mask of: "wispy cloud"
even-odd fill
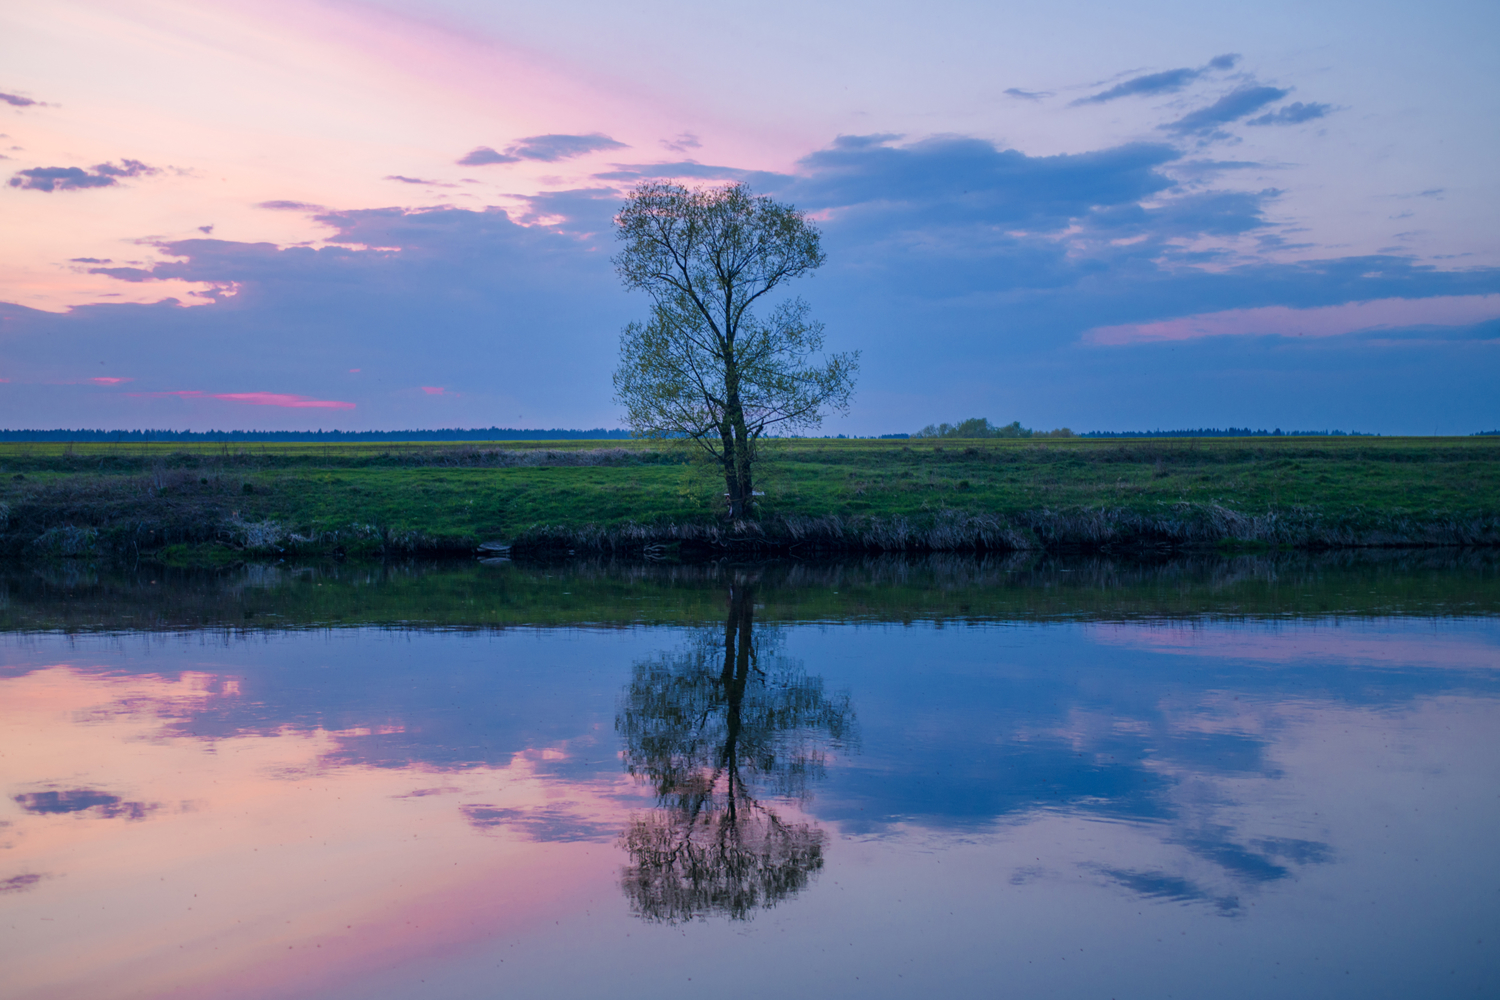
[[[415,185],[445,187],[453,187],[457,185],[449,183],[435,180],[431,180],[400,175],[386,175],[383,179],[402,183],[410,185]]]
[[[135,283],[158,280],[159,276],[149,269],[136,267],[96,267],[88,269],[88,273],[102,275],[123,281]]]
[[[1177,92],[1201,75],[1201,71],[1188,68],[1179,68],[1132,78],[1102,92],[1072,101],[1072,105],[1096,104],[1108,102],[1128,96]]]
[[[1054,96],[1052,92],[1040,91],[1029,91],[1019,88],[1012,88],[1005,89],[1005,94],[1014,98],[1031,101],[1039,101]]]
[[[572,158],[598,151],[627,148],[626,144],[617,141],[598,132],[584,135],[553,134],[525,137],[506,151],[523,158],[547,162],[554,162]]]
[[[91,188],[109,187],[118,184],[120,178],[130,178],[157,174],[162,171],[137,160],[123,158],[118,165],[108,162],[96,165],[88,170],[77,167],[46,167],[32,168],[20,171],[8,181],[11,187],[48,192],[63,190],[81,190]]]
[[[0,92],[0,101],[15,107],[25,107],[37,105],[41,103],[32,99],[22,96],[14,94]]]
[[[1425,326],[1465,326],[1500,318],[1500,294],[1460,296],[1441,296],[1417,299],[1393,298],[1302,309],[1279,306],[1232,310],[1179,317],[1163,321],[1100,327],[1086,332],[1084,341],[1102,345],[1191,340],[1208,337],[1233,336],[1333,337],[1361,331]]]
[[[480,146],[472,150],[466,155],[455,162],[460,165],[475,166],[520,162],[521,157],[499,153],[491,147]]]
[[[671,140],[665,139],[659,140],[660,145],[671,151],[683,153],[690,149],[700,148],[702,144],[699,137],[691,132],[683,131]]]
[[[626,144],[617,141],[606,135],[597,132],[583,135],[565,134],[549,134],[526,137],[515,142],[502,153],[485,146],[478,147],[455,162],[469,166],[512,163],[527,160],[546,162],[556,162],[603,150],[627,148]]]
[[[307,408],[347,410],[357,408],[354,402],[315,399],[299,395],[265,392],[237,393],[208,393],[197,389],[153,392],[131,393],[127,395],[140,398],[214,399],[241,403],[299,409]]]
[[[134,378],[122,377],[92,377],[89,381],[102,385],[114,385],[134,381]]]
[[[1324,117],[1332,109],[1329,104],[1295,102],[1247,121],[1246,125],[1292,125]]]
[[[352,402],[313,399],[297,395],[263,392],[214,394],[212,398],[250,404],[291,408],[346,409],[354,409],[357,405]]]
[[[1251,85],[1242,87],[1222,97],[1213,104],[1189,113],[1177,120],[1160,126],[1163,130],[1182,135],[1204,134],[1214,132],[1219,126],[1238,120],[1287,95],[1291,91],[1275,87]]]
[[[762,172],[721,165],[705,164],[690,160],[671,162],[660,162],[648,164],[615,164],[614,169],[590,175],[596,180],[613,181],[633,181],[649,178],[660,178],[706,180],[724,180],[743,181],[760,187],[760,180],[773,176]]]
[[[1204,67],[1194,68],[1183,67],[1134,77],[1093,95],[1072,101],[1071,106],[1104,103],[1128,96],[1145,96],[1177,92],[1211,71],[1220,71],[1232,68],[1239,58],[1236,54],[1227,54],[1213,58]]]
[[[321,211],[324,207],[316,204],[293,200],[271,200],[257,203],[255,207],[270,210],[299,211]]]

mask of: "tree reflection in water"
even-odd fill
[[[795,662],[776,655],[769,636],[755,636],[753,584],[739,577],[731,587],[724,635],[707,634],[687,649],[636,664],[615,724],[624,739],[627,771],[656,790],[659,808],[633,819],[620,840],[631,857],[621,882],[635,912],[647,920],[675,923],[716,914],[742,920],[800,891],[823,865],[824,832],[811,824],[784,820],[759,797],[804,801],[823,770],[826,751],[851,745],[855,717],[846,696],[831,696]]]

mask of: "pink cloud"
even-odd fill
[[[422,390],[429,395],[440,395],[445,394],[446,391],[444,387],[422,386]]]
[[[1083,335],[1087,343],[1105,345],[1188,340],[1214,336],[1261,335],[1328,337],[1366,330],[1414,326],[1460,326],[1500,318],[1500,294],[1409,299],[1393,298],[1306,309],[1277,306],[1199,314],[1150,323],[1097,327]]]
[[[115,377],[93,377],[89,381],[103,385],[114,385],[135,380],[133,378]]]
[[[1270,663],[1319,662],[1356,663],[1448,669],[1494,669],[1500,666],[1495,643],[1487,638],[1452,635],[1439,638],[1404,626],[1327,629],[1315,626],[1271,632],[1249,632],[1236,628],[1142,627],[1130,625],[1101,625],[1090,629],[1091,639],[1102,644],[1142,649],[1161,654],[1240,659]]]
[[[320,400],[294,395],[263,392],[243,393],[214,394],[212,398],[252,404],[296,408],[355,409],[356,403],[342,401]]]
[[[243,403],[294,408],[350,409],[357,407],[353,402],[312,399],[298,395],[263,392],[241,393],[219,393],[211,394],[195,390],[179,390],[142,393],[129,393],[131,397],[148,398],[176,397],[181,398],[209,398]]]

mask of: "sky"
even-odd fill
[[[0,9],[0,427],[249,429],[622,426],[611,385],[621,328],[650,309],[614,275],[612,218],[635,183],[661,177],[699,186],[740,182],[808,213],[821,229],[828,263],[786,290],[808,300],[832,350],[860,350],[862,367],[852,408],[825,421],[825,433],[887,434],[972,416],[1079,430],[1241,426],[1452,434],[1500,428],[1500,131],[1500,6],[1478,2],[1050,3],[766,3],[747,9],[680,2],[527,4],[472,0],[16,0]]]

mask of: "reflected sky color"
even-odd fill
[[[171,996],[290,997],[689,996],[713,982],[724,995],[911,996],[914,990],[977,996],[1002,980],[1020,996],[1465,996],[1494,979],[1500,869],[1489,846],[1500,812],[1500,629],[1492,618],[1141,624],[807,625],[741,627],[729,644],[765,670],[745,696],[744,776],[757,802],[822,846],[806,876],[740,914],[708,909],[679,922],[646,920],[630,891],[626,832],[676,816],[702,759],[711,770],[725,731],[671,714],[710,695],[723,628],[523,629],[484,633],[359,630],[75,637],[11,633],[0,647],[0,955],[8,998]],[[676,740],[670,781],[653,739]],[[835,739],[819,706],[843,706]]]

